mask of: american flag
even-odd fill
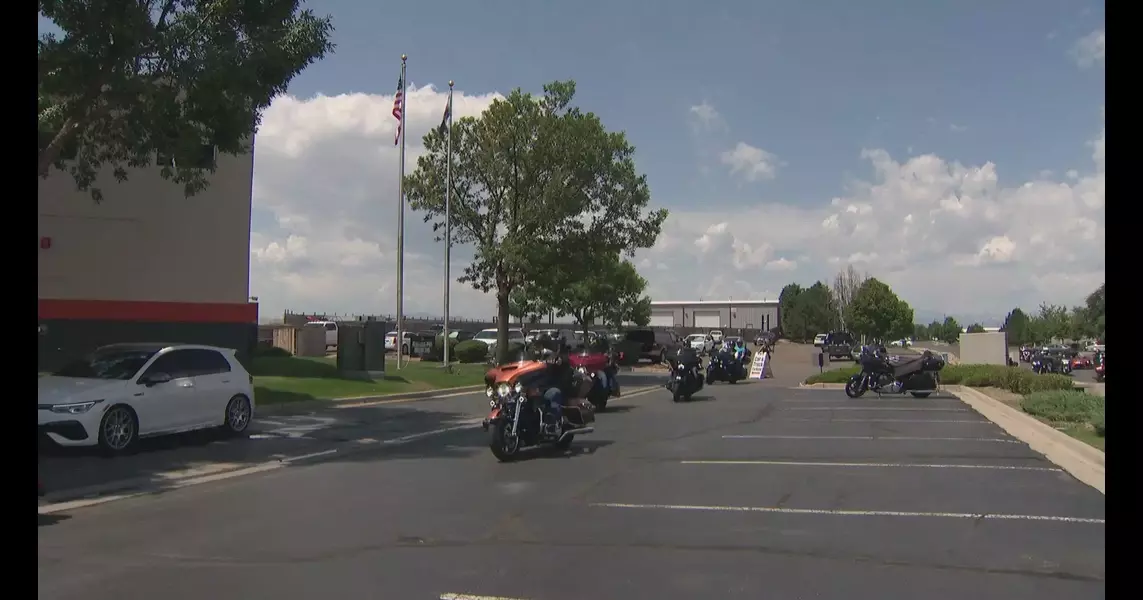
[[[392,114],[398,121],[395,137],[394,145],[398,144],[400,140],[402,132],[402,119],[404,92],[403,78],[399,76],[392,112]]]

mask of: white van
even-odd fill
[[[313,321],[305,323],[305,327],[319,327],[324,328],[326,332],[325,337],[325,344],[327,348],[331,347],[336,348],[338,344],[338,326],[336,322],[332,321]]]

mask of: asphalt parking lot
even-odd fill
[[[1104,597],[1104,496],[1067,475],[954,398],[848,400],[840,390],[792,389],[788,383],[768,381],[708,387],[693,403],[673,404],[664,390],[621,401],[566,453],[537,453],[513,465],[495,462],[479,429],[459,430],[372,452],[55,515],[40,527],[40,597],[98,599],[162,594],[164,598],[311,598],[331,595],[395,598],[499,597],[529,600],[660,598],[863,598],[1086,599]]]

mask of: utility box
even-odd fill
[[[365,321],[356,323],[348,322],[338,326],[337,368],[342,376],[348,378],[373,380],[385,378],[385,357],[384,338],[389,326],[387,322]]]
[[[1008,351],[1007,336],[1005,332],[985,332],[983,333],[961,334],[959,341],[960,354],[958,358],[961,364],[972,364],[1007,365]]]

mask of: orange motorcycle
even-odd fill
[[[491,409],[489,416],[483,421],[483,429],[490,432],[489,448],[500,462],[512,461],[523,449],[540,446],[553,446],[561,451],[569,448],[576,435],[591,433],[595,428],[589,425],[595,421],[594,407],[585,399],[594,382],[576,373],[571,376],[573,394],[565,395],[560,422],[546,425],[545,419],[554,420],[544,395],[547,390],[557,386],[559,378],[552,374],[555,370],[568,367],[550,364],[546,360],[522,359],[516,362],[501,365],[488,371],[485,381],[488,385],[486,392]]]

